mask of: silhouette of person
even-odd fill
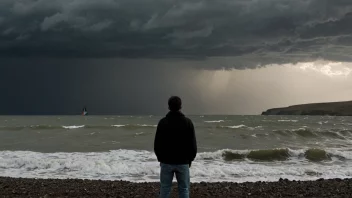
[[[190,176],[189,169],[197,154],[197,145],[194,126],[191,120],[184,115],[181,111],[182,106],[182,102],[180,98],[176,96],[172,96],[168,101],[169,111],[167,115],[159,121],[156,132],[154,144],[154,151],[160,164],[161,169],[160,172],[160,182],[161,186],[160,191],[160,198],[168,198],[170,194],[174,175],[175,173],[178,185],[178,193],[180,198],[189,198],[190,190]]]

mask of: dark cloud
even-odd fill
[[[335,60],[352,61],[349,55],[352,51],[352,30],[350,25],[352,21],[352,2],[348,0],[269,0],[255,1],[233,0],[214,1],[210,0],[196,0],[192,1],[180,0],[58,0],[47,1],[43,0],[1,0],[0,5],[0,55],[4,57],[25,57],[106,58],[173,58],[202,59],[221,56],[235,57],[236,65],[230,65],[234,67],[244,65],[251,67],[262,64],[295,62],[320,58]]]
[[[88,109],[91,114],[140,114],[146,115],[155,114],[159,115],[167,112],[167,99],[172,95],[180,95],[185,101],[185,112],[202,112],[201,109],[205,107],[199,97],[198,90],[194,88],[193,73],[188,68],[169,66],[167,62],[162,63],[150,61],[130,60],[129,61],[116,59],[91,59],[87,60],[77,59],[63,59],[11,58],[4,59],[0,58],[0,87],[2,91],[2,97],[0,97],[0,114],[79,114],[83,106],[87,105]]]
[[[303,78],[299,89],[294,86],[302,73],[296,72],[294,77],[285,76],[285,70],[289,73],[294,71],[286,68],[283,72],[276,64],[297,63],[321,59],[336,61],[352,62],[352,4],[351,0],[206,0],[0,0],[0,86],[3,95],[0,99],[0,114],[77,114],[85,104],[92,114],[161,114],[166,111],[166,99],[172,95],[179,95],[185,100],[185,111],[191,113],[259,113],[267,107],[319,100],[330,91],[323,91],[311,96],[311,89],[303,88],[316,76]],[[324,99],[331,100],[345,99],[351,95],[338,94],[343,82],[328,81],[324,86],[335,92]],[[257,68],[271,64],[275,64],[267,71],[262,69],[254,70],[252,74],[246,70],[219,73],[219,69],[236,69]],[[321,78],[315,87],[323,83],[327,79]],[[311,72],[319,71],[318,67],[311,66]],[[306,68],[304,64],[297,67]],[[331,71],[323,68],[325,73]]]

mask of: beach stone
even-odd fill
[[[206,186],[208,184],[205,182],[200,182],[201,185]]]
[[[55,197],[117,197],[124,198],[135,197],[140,198],[157,197],[160,187],[160,183],[135,183],[120,181],[99,181],[81,180],[77,179],[73,180],[63,180],[51,179],[47,180],[39,179],[20,179],[0,177],[0,197],[40,197],[44,198]],[[276,182],[258,182],[252,183],[248,182],[242,183],[220,182],[212,183],[203,182],[199,183],[192,183],[190,191],[191,197],[210,197],[208,198],[219,197],[223,198],[230,197],[254,197],[258,198],[279,197],[317,197],[321,198],[330,197],[352,197],[352,179],[337,179],[313,181],[298,181],[294,182],[285,179],[281,179]],[[170,198],[177,198],[177,186],[174,182]],[[41,187],[45,184],[45,188]]]

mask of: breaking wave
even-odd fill
[[[255,150],[222,150],[214,153],[210,153],[202,154],[200,155],[205,159],[220,159],[220,158],[226,161],[238,161],[242,160],[259,161],[263,161],[270,162],[277,161],[300,160],[305,160],[313,162],[327,161],[331,161],[333,159],[338,160],[342,160],[340,161],[346,160],[346,156],[339,154],[334,151],[329,152],[322,149],[315,149],[315,148],[304,150],[293,150],[286,148],[280,149]],[[348,156],[351,160],[350,156]]]
[[[286,137],[293,136],[305,138],[313,138],[322,137],[336,139],[343,139],[350,138],[352,134],[352,131],[343,129],[339,129],[319,130],[314,130],[307,128],[298,128],[300,129],[284,130],[273,130],[272,133],[280,136],[284,136]]]
[[[298,120],[278,120],[278,122],[298,122]]]
[[[220,128],[228,128],[233,129],[246,128],[247,126],[242,124],[241,125],[227,126],[220,126]]]
[[[46,125],[29,125],[27,126],[0,126],[0,130],[3,130],[14,131],[26,129],[39,130],[44,130],[57,129],[61,129],[67,126],[62,126]]]
[[[128,124],[124,125],[76,125],[62,125],[64,126],[56,125],[38,125],[18,126],[0,126],[0,130],[11,131],[23,130],[27,129],[32,130],[46,130],[65,129],[69,130],[85,128],[90,129],[114,129],[118,128],[131,129],[131,130],[141,128],[155,128],[158,126],[157,125],[137,124]]]
[[[129,129],[144,128],[156,128],[157,126],[158,125],[154,125],[140,124],[132,125],[134,124],[129,124],[127,125],[112,125],[113,127],[124,128]]]
[[[67,129],[77,129],[85,127],[85,125],[82,125],[78,126],[74,125],[72,126],[62,126],[62,128]]]
[[[206,123],[220,123],[225,121],[223,120],[215,120],[211,121],[203,121]]]
[[[216,181],[234,181],[238,182],[253,181],[273,181],[283,178],[302,180],[317,179],[316,176],[320,178],[344,178],[352,176],[352,151],[344,150],[303,149],[299,150],[294,150],[287,148],[280,149],[256,150],[220,150],[213,152],[199,153],[192,166],[191,176],[193,181],[207,181],[211,182]],[[0,176],[17,177],[46,178],[69,178],[92,179],[115,180],[126,180],[135,182],[154,181],[158,181],[159,175],[160,167],[153,152],[141,150],[116,150],[107,152],[71,153],[42,153],[26,151],[0,151]]]
[[[296,138],[312,139],[314,138],[337,139],[341,140],[352,139],[352,130],[342,129],[329,129],[325,130],[321,129],[315,129],[315,130],[305,127],[295,129],[275,130],[270,131],[266,131],[264,127],[260,126],[251,127],[244,125],[225,126],[219,125],[215,128],[222,129],[230,129],[234,130],[234,136],[239,136],[244,139],[253,138],[264,138],[273,137]],[[236,130],[245,130],[248,132],[242,132],[236,133]]]

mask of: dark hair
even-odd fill
[[[178,111],[180,110],[182,106],[182,102],[180,97],[176,96],[173,96],[169,98],[168,102],[169,110],[172,111]]]

